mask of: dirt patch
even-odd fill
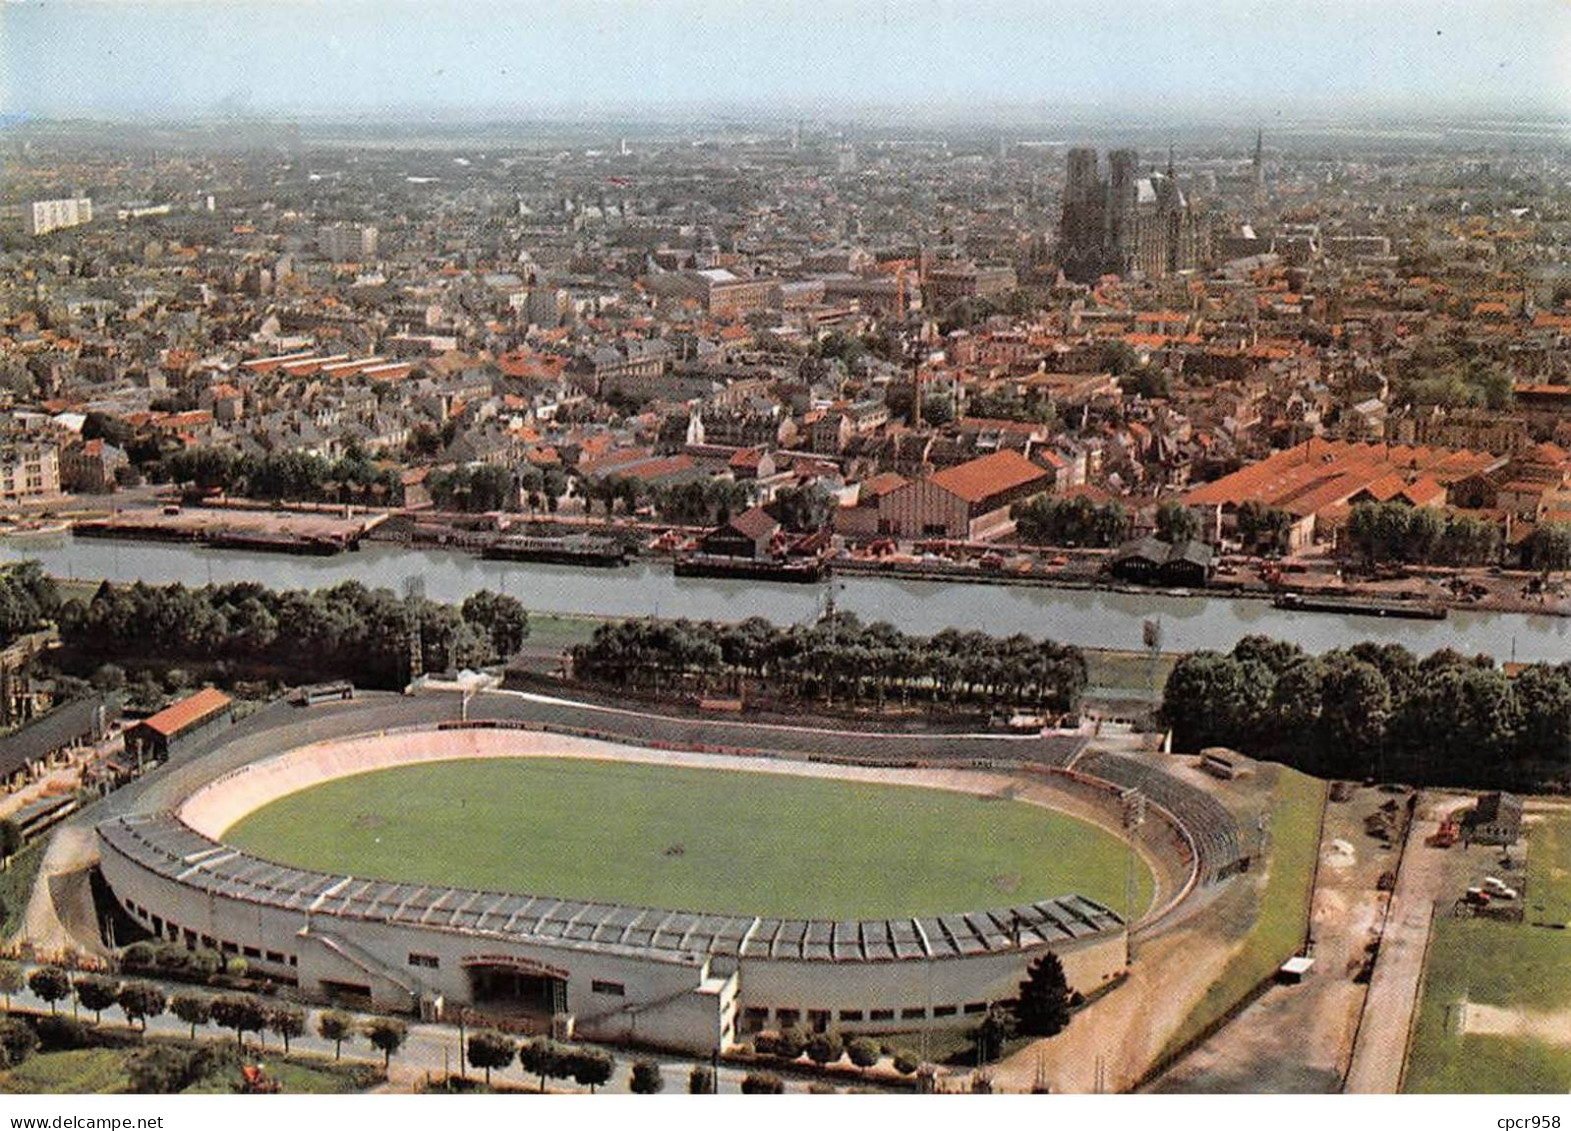
[[[387,820],[378,814],[360,814],[353,820],[353,827],[359,830],[375,830],[386,826]]]
[[[1461,1030],[1467,1034],[1524,1038],[1561,1047],[1571,1047],[1571,1009],[1552,1011],[1540,1011],[1510,1008],[1463,1001],[1457,1005],[1462,1014]]]
[[[1018,875],[1001,875],[990,878],[991,885],[1004,894],[1011,894],[1016,891],[1020,884],[1022,878]]]

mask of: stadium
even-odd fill
[[[243,958],[251,971],[293,986],[302,997],[437,1017],[462,1009],[469,1018],[701,1053],[743,1041],[748,1033],[791,1025],[874,1033],[956,1025],[1013,996],[1031,958],[1050,950],[1062,960],[1071,987],[1087,995],[1117,980],[1127,966],[1130,937],[1180,914],[1195,890],[1245,865],[1232,815],[1205,792],[1136,759],[1087,751],[1083,737],[839,732],[657,715],[504,692],[424,692],[411,696],[374,695],[306,707],[275,704],[172,752],[167,770],[135,784],[98,831],[102,873],[124,913],[150,936]],[[1145,821],[1126,833],[1136,789]]]

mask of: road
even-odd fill
[[[1435,797],[1424,795],[1412,824],[1358,1030],[1344,1091],[1361,1094],[1393,1094],[1399,1092],[1435,903],[1446,895],[1453,882],[1453,857],[1460,850],[1446,851],[1428,847],[1424,841],[1439,829],[1440,814]],[[1455,807],[1454,798],[1442,803]]]

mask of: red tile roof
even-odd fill
[[[971,503],[976,503],[995,495],[1023,486],[1039,479],[1047,480],[1049,473],[1017,452],[1006,449],[936,473],[931,478],[935,484]]]
[[[1501,459],[1488,453],[1399,445],[1366,444],[1314,439],[1190,491],[1183,501],[1192,505],[1236,505],[1250,499],[1303,516],[1342,504],[1363,491],[1375,498],[1403,497],[1422,506],[1439,498],[1445,485],[1500,464]]]
[[[757,541],[772,537],[780,528],[780,523],[761,507],[756,506],[732,518],[724,527],[733,530],[750,539]]]
[[[168,737],[172,736],[228,707],[232,701],[229,696],[214,688],[206,688],[147,718],[140,724]]]

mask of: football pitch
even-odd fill
[[[336,779],[278,799],[243,818],[224,833],[226,841],[265,858],[302,867],[366,877],[706,912],[832,919],[879,918],[985,910],[1078,893],[1125,913],[1131,850],[1117,837],[1080,819],[1024,802],[918,787],[615,761],[544,758],[471,759],[403,766]],[[1152,900],[1152,876],[1138,860],[1134,865],[1136,918]]]
[[[1525,923],[1457,918],[1446,908],[1436,911],[1405,1087],[1408,1092],[1565,1093],[1571,1089],[1571,934],[1565,927],[1571,920],[1571,812],[1561,811],[1530,823]]]

